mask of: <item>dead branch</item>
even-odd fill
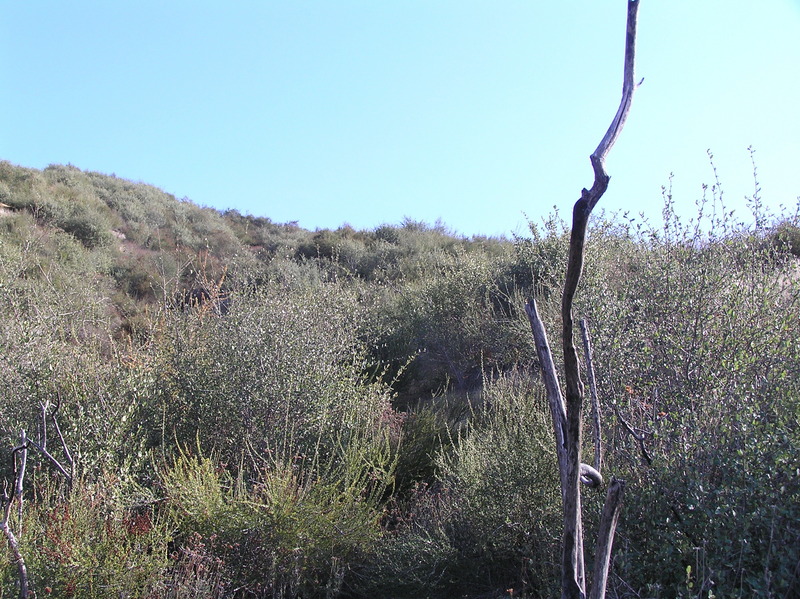
[[[61,431],[56,415],[62,404],[61,396],[59,392],[57,404],[50,416],[54,427],[61,443],[63,452],[70,469],[70,473],[74,473],[74,461],[72,457],[67,444]],[[70,480],[71,482],[72,477],[71,475]]]
[[[616,528],[621,510],[622,500],[625,485],[624,481],[614,478],[610,483],[599,526],[593,573],[593,581],[589,599],[601,599],[605,597],[610,561],[611,549]]]
[[[45,449],[38,443],[32,439],[28,439],[28,444],[36,449],[66,478],[69,484],[72,482],[72,474],[65,469],[61,464],[50,452]]]
[[[601,473],[594,468],[584,463],[580,463],[580,481],[591,488],[597,488],[603,486],[603,479]]]
[[[592,415],[594,448],[594,467],[598,472],[602,472],[602,451],[601,424],[597,388],[592,355],[592,348],[588,323],[586,318],[582,318],[580,322],[583,343],[587,374],[587,380],[589,384],[592,411]]]
[[[15,487],[14,496],[18,505],[18,510],[20,533],[22,535],[22,522],[21,522],[23,506],[23,487],[26,470],[27,460],[27,436],[24,428],[20,435],[20,447],[11,452],[13,457],[18,452],[20,456],[18,464],[15,458]]]
[[[47,448],[47,410],[50,404],[41,404],[42,412],[41,437],[39,442],[27,437],[26,448],[31,446],[40,452],[66,479],[69,487],[71,487],[74,479],[74,462],[66,442],[60,429],[56,415],[61,405],[61,397],[59,393],[57,402],[53,410],[49,415],[61,443],[64,456],[70,469],[65,468],[61,463]]]
[[[525,306],[534,339],[542,377],[548,399],[554,430],[561,482],[562,498],[566,488],[566,475],[567,471],[566,456],[567,439],[566,428],[566,410],[544,325],[539,315],[535,299],[531,299]]]
[[[645,441],[647,432],[637,433],[634,427],[628,423],[621,413],[617,404],[615,402],[613,405],[615,413],[619,422],[623,425],[626,430],[638,443],[643,456],[648,466],[652,465],[652,458],[646,448],[644,443]]]
[[[22,494],[28,443],[24,429],[21,433],[21,444],[13,449],[11,457],[15,474],[14,493],[9,497],[6,486],[2,497],[3,511],[3,517],[0,523],[0,528],[6,538],[14,560],[17,566],[20,590],[19,595],[20,599],[26,599],[28,595],[28,578],[26,565],[20,550],[19,541],[10,526],[10,518],[12,506],[15,500],[18,500],[21,509]],[[17,454],[20,454],[19,466],[17,460]]]

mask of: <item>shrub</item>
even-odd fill
[[[361,311],[355,296],[336,286],[325,286],[313,289],[270,288],[253,295],[235,297],[230,311],[224,318],[208,317],[203,313],[172,313],[156,350],[158,354],[157,378],[161,407],[155,427],[164,426],[165,439],[176,438],[184,443],[198,438],[228,463],[238,463],[244,449],[251,447],[259,454],[268,450],[288,458],[298,453],[310,458],[331,455],[338,435],[369,429],[378,430],[381,419],[389,408],[387,390],[380,382],[368,383],[363,375],[364,349],[356,334]]]
[[[614,449],[607,457],[607,466],[629,481],[614,568],[620,587],[655,595],[782,596],[796,583],[799,487],[791,467],[800,453],[796,419],[800,381],[797,344],[800,295],[792,263],[763,241],[771,229],[758,217],[761,228],[734,223],[723,209],[717,208],[718,219],[701,217],[684,226],[666,204],[666,225],[661,231],[645,225],[613,230],[616,243],[607,243],[608,228],[593,231],[589,272],[580,304],[593,321],[595,354],[600,388],[606,399],[607,436]],[[635,440],[626,432],[619,417],[645,435],[650,466]]]
[[[441,451],[438,460],[438,483],[432,486],[421,486],[405,507],[401,505],[392,519],[394,530],[386,535],[358,575],[355,583],[361,596],[429,597],[474,596],[500,596],[508,590],[531,597],[551,597],[557,583],[556,558],[560,520],[560,498],[549,414],[543,391],[532,384],[527,376],[509,374],[489,385],[485,392],[485,408],[474,413],[466,432],[459,434],[452,451]]]
[[[374,542],[379,532],[377,522],[379,499],[385,490],[389,453],[383,453],[383,466],[372,450],[352,442],[340,456],[340,462],[319,466],[296,459],[289,462],[265,461],[252,482],[231,478],[219,464],[207,458],[182,452],[162,477],[172,519],[179,531],[180,555],[196,552],[199,545],[216,566],[220,591],[243,593],[255,597],[336,596],[340,590],[351,560]]]
[[[107,218],[95,209],[83,204],[75,204],[70,207],[69,212],[54,222],[64,230],[71,234],[88,248],[94,248],[109,245],[113,238]]]
[[[800,257],[800,227],[795,223],[787,220],[779,224],[774,230],[772,234],[772,243],[778,252],[787,251],[796,257]]]
[[[532,344],[529,331],[519,312],[508,310],[507,294],[496,285],[497,273],[503,270],[496,259],[476,254],[462,253],[450,259],[421,281],[409,284],[396,293],[386,298],[388,305],[381,306],[382,336],[379,342],[380,357],[391,364],[400,373],[399,384],[402,392],[414,398],[451,388],[462,391],[478,388],[484,377],[510,368],[529,357]]]
[[[70,492],[39,474],[34,474],[32,485],[35,490],[30,501],[26,502],[22,521],[14,520],[29,574],[29,587],[39,596],[73,597],[84,599],[114,596],[151,597],[167,566],[167,546],[171,536],[167,527],[150,505],[130,503],[121,496],[120,481],[110,475],[94,483],[77,480]],[[12,596],[17,568],[9,564],[0,570],[0,589]]]

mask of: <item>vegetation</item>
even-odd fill
[[[546,324],[557,323],[567,244],[567,227],[556,213],[518,239],[462,238],[442,226],[408,221],[361,232],[348,227],[314,232],[262,218],[198,207],[152,187],[62,165],[36,171],[1,162],[0,177],[0,473],[5,481],[9,523],[27,567],[30,589],[39,597],[552,597],[559,587],[560,497],[551,426],[524,304],[534,294]],[[607,593],[612,597],[793,597],[800,586],[800,292],[797,215],[765,215],[756,196],[746,222],[726,210],[714,185],[689,223],[677,218],[667,189],[662,225],[626,215],[598,214],[590,224],[586,267],[575,309],[591,321],[603,430],[605,471],[625,479],[627,488]],[[19,572],[9,548],[0,569],[0,597],[18,596]],[[21,430],[46,453],[29,443],[21,505],[14,494]],[[585,493],[587,539],[598,520],[604,493]]]

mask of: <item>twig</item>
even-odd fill
[[[32,439],[28,439],[28,444],[32,446],[42,453],[53,465],[67,480],[71,485],[72,481],[72,476],[51,453],[42,447],[42,446]]]
[[[17,467],[15,458],[15,469],[16,477],[14,494],[18,504],[18,515],[19,519],[20,537],[22,534],[22,521],[23,499],[23,484],[26,471],[27,457],[27,437],[24,428],[20,435],[20,449],[12,452],[12,455],[20,452],[19,466]]]
[[[643,456],[648,466],[652,465],[652,458],[648,452],[644,444],[645,438],[645,434],[651,434],[646,431],[639,435],[634,428],[630,425],[620,413],[618,405],[615,402],[613,405],[615,413],[618,419],[623,425],[627,431],[639,444]]]
[[[49,401],[45,403],[40,402],[41,414],[40,432],[41,446],[46,449],[47,447],[47,424],[46,420],[47,416],[47,411],[49,407]]]
[[[57,420],[56,415],[61,405],[61,396],[59,392],[58,401],[51,415],[51,419],[62,446],[62,447],[66,460],[70,467],[70,472],[74,474],[74,461],[71,455],[67,444],[64,438]],[[73,477],[70,476],[70,483]]]

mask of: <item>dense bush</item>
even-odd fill
[[[424,597],[448,597],[457,596],[488,597],[511,593],[515,596],[552,597],[555,591],[557,552],[560,535],[560,499],[549,413],[543,390],[532,383],[527,375],[511,373],[500,378],[486,390],[481,405],[474,407],[468,426],[456,434],[452,448],[446,445],[437,453],[438,471],[437,480],[432,486],[421,485],[411,497],[396,507],[390,520],[392,526],[358,574],[355,584],[361,596]]]
[[[237,295],[224,319],[203,313],[171,313],[161,335],[154,344],[157,357],[153,375],[158,387],[153,391],[161,405],[157,416],[167,438],[196,439],[229,463],[238,463],[244,450],[275,452],[285,459],[297,453],[309,460],[327,459],[347,435],[371,427],[377,429],[389,407],[387,390],[380,382],[368,383],[362,377],[364,350],[356,335],[362,311],[353,293],[334,285],[308,289],[273,286],[250,296]]]
[[[218,463],[202,456],[182,453],[162,477],[170,518],[177,528],[177,540],[183,553],[197,559],[200,550],[204,560],[214,564],[215,585],[220,593],[228,597],[234,588],[239,596],[285,596],[324,597],[338,594],[355,553],[372,544],[380,532],[377,524],[378,502],[384,490],[385,481],[375,477],[374,455],[362,445],[350,443],[339,466],[326,465],[323,469],[294,458],[286,461],[265,458],[253,480],[232,479]]]
[[[485,376],[506,370],[523,361],[528,361],[532,347],[529,331],[520,310],[509,307],[510,300],[523,301],[518,294],[509,295],[498,283],[498,275],[503,272],[504,262],[480,253],[460,252],[442,263],[422,280],[405,285],[396,293],[384,295],[381,307],[382,333],[379,339],[380,357],[399,371],[399,390],[414,397],[451,388],[463,391],[479,388]]]
[[[161,597],[161,584],[170,567],[168,544],[172,535],[166,523],[141,496],[123,496],[119,481],[110,474],[93,483],[78,480],[70,491],[37,472],[29,486],[33,486],[33,494],[25,506],[22,521],[13,520],[22,541],[22,551],[30,577],[30,587],[40,596],[88,598],[125,597]],[[14,596],[16,568],[7,567],[0,570],[0,585],[3,595]]]
[[[665,227],[633,226],[595,228],[589,277],[580,303],[593,322],[600,383],[607,405],[605,417],[611,448],[607,454],[608,465],[630,481],[615,567],[621,596],[635,589],[650,596],[785,596],[798,584],[800,489],[796,472],[800,438],[797,422],[800,375],[799,325],[800,293],[795,262],[778,248],[764,241],[772,235],[771,228],[738,224],[719,207],[719,218],[702,218],[684,225],[667,206]],[[622,424],[620,417],[646,436],[646,457]],[[642,563],[661,563],[658,569],[642,569]]]

